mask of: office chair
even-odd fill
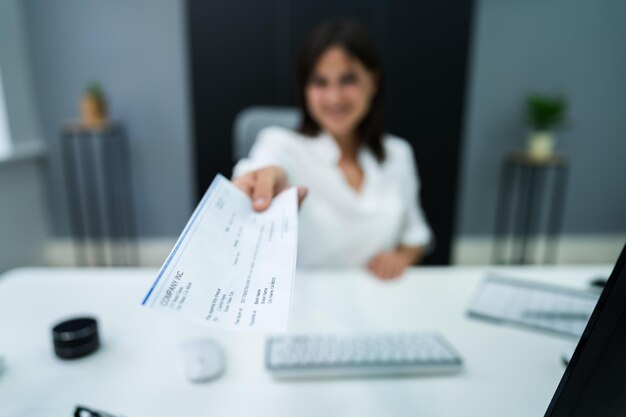
[[[270,126],[279,126],[294,129],[297,127],[300,121],[300,112],[294,107],[264,106],[254,106],[246,108],[239,112],[235,118],[233,129],[233,157],[235,162],[247,156],[259,132],[264,128]]]

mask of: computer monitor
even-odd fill
[[[586,416],[603,417],[626,416],[626,245],[625,245],[595,308],[546,412],[544,417],[579,417]]]

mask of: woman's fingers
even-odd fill
[[[392,277],[393,265],[393,260],[388,258],[383,263],[381,267],[381,278],[385,279],[389,279]]]
[[[398,262],[394,262],[389,271],[388,276],[387,278],[390,279],[396,278],[401,275],[402,271],[402,269]]]
[[[262,211],[268,208],[274,196],[285,189],[287,186],[287,181],[284,172],[278,167],[268,167],[254,171],[232,180],[233,184],[247,194],[252,199],[253,207],[256,211]],[[298,204],[300,205],[308,193],[308,189],[303,186],[297,186]]]
[[[238,188],[245,193],[251,198],[254,186],[252,175],[248,174],[243,176],[233,179],[232,183]]]
[[[398,261],[394,263],[394,268],[393,268],[391,276],[389,278],[393,279],[398,277],[402,275],[407,266],[404,262],[400,261]]]
[[[297,188],[298,202],[298,206],[300,206],[306,197],[308,193],[308,189],[306,187],[302,186],[298,186]]]
[[[403,273],[406,266],[398,254],[392,253],[381,253],[373,258],[367,265],[368,269],[377,277],[381,279],[391,279],[399,277]]]
[[[255,182],[252,197],[254,209],[258,211],[263,211],[269,206],[274,195],[278,187],[276,171],[272,169],[263,169],[256,172]]]
[[[370,261],[368,265],[368,269],[377,277],[383,279],[385,278],[385,273],[386,263],[384,255],[378,255]]]

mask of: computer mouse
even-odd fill
[[[211,339],[199,339],[186,342],[181,346],[184,371],[186,379],[193,383],[198,383],[207,382],[220,376],[225,371],[225,357],[222,349],[216,342]]]
[[[607,282],[607,278],[605,277],[596,277],[590,281],[590,285],[594,288],[599,289],[603,289]]]

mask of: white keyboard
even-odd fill
[[[427,331],[418,333],[388,334],[354,336],[314,335],[292,335],[272,337],[267,341],[266,352],[266,368],[277,378],[342,377],[444,373],[460,371],[462,363],[461,358],[442,336]]]
[[[542,283],[494,276],[490,276],[482,281],[473,298],[468,311],[471,317],[513,323],[565,335],[580,337],[595,306],[600,293],[563,287]]]

